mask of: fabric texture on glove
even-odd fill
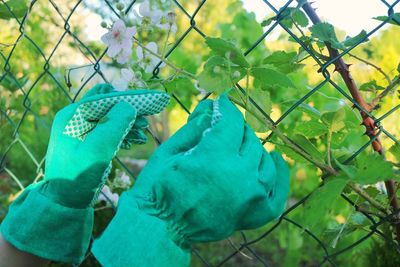
[[[91,235],[94,217],[94,213],[93,208],[77,209],[66,207],[52,201],[41,193],[37,188],[41,186],[42,182],[26,188],[16,200],[10,205],[8,214],[0,226],[2,235],[4,239],[18,249],[46,259],[57,261],[78,263],[82,261],[87,250]]]
[[[30,187],[11,205],[8,213],[0,228],[6,240],[17,247],[25,251],[51,260],[78,263],[83,259],[84,254],[88,247],[93,225],[93,205],[110,172],[112,160],[128,135],[128,144],[136,141],[143,142],[142,128],[147,126],[147,122],[143,115],[153,114],[166,106],[169,98],[165,93],[147,90],[134,90],[117,93],[109,84],[101,84],[96,86],[78,102],[67,106],[56,114],[53,124],[45,162],[45,177],[43,181]],[[80,123],[85,124],[88,119],[93,127],[78,136],[82,138],[73,137],[65,132],[66,127],[84,110],[81,106],[86,103],[92,103],[86,109],[87,114],[97,114],[89,118],[85,117]],[[105,103],[103,99],[114,99],[104,104],[107,108],[90,112],[91,108],[95,109],[94,103]],[[153,95],[163,95],[161,100]],[[137,108],[141,113],[141,117],[137,117],[138,113]],[[150,104],[146,101],[156,101]]]
[[[287,164],[276,151],[270,154],[266,151],[253,131],[244,121],[242,114],[229,100],[225,94],[214,101],[208,100],[202,101],[188,119],[188,123],[156,150],[140,174],[133,188],[125,193],[120,199],[116,215],[100,238],[93,243],[92,252],[103,266],[148,266],[181,267],[188,266],[190,262],[190,250],[193,243],[216,241],[229,237],[234,231],[257,228],[280,216],[283,211],[288,194],[289,182],[289,172]],[[142,218],[145,223],[137,223],[137,218]]]
[[[169,97],[166,93],[155,91],[144,90],[124,91],[115,91],[111,85],[107,85],[100,84],[97,88],[91,89],[97,92],[97,94],[91,94],[82,98],[74,114],[65,127],[64,134],[81,139],[83,140],[90,131],[97,125],[99,120],[104,117],[113,106],[121,102],[128,102],[136,111],[138,116],[144,116],[156,114],[162,111],[169,102]]]

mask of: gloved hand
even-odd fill
[[[133,142],[143,143],[142,127],[146,125],[145,115],[151,115],[159,112],[169,103],[169,97],[166,93],[146,90],[134,90],[122,92],[116,92],[109,84],[101,84],[96,86],[90,91],[78,102],[68,106],[57,113],[53,123],[50,139],[46,156],[44,180],[27,188],[12,204],[6,217],[1,226],[1,230],[4,238],[19,249],[50,260],[78,263],[83,259],[84,254],[88,247],[93,225],[93,210],[92,205],[105,182],[111,169],[111,161],[123,143],[128,147]],[[141,118],[136,122],[137,117]]]
[[[259,140],[249,126],[245,124],[243,117],[239,110],[224,95],[215,101],[207,100],[202,102],[190,116],[187,124],[158,148],[140,174],[133,188],[120,198],[116,216],[102,235],[92,246],[92,252],[103,266],[148,266],[179,267],[188,266],[190,262],[190,248],[193,243],[215,241],[229,237],[235,230],[250,229],[261,226],[282,214],[288,193],[289,173],[287,165],[279,154],[266,152]]]
[[[133,127],[137,116],[150,115],[160,112],[169,102],[169,96],[165,93],[146,90],[137,90],[121,92],[113,91],[111,85],[100,85],[94,88],[77,103],[69,106],[57,113],[54,123],[46,157],[45,182],[41,191],[56,202],[65,206],[77,208],[87,208],[92,201],[96,201],[95,195],[99,192],[111,169],[111,162],[122,143],[126,149],[134,141],[142,142],[144,134],[139,129],[143,119],[136,123],[137,127]],[[130,131],[132,136],[130,140],[125,138]]]

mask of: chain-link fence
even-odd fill
[[[107,50],[101,49],[90,41],[84,41],[76,13],[83,14],[92,7],[91,12],[100,10],[117,19],[120,14],[113,1],[103,1],[99,4],[92,1],[77,1],[67,4],[56,1],[30,1],[27,9],[20,8],[24,1],[8,2],[1,0],[0,13],[8,15],[8,20],[0,20],[0,36],[8,30],[7,34],[14,37],[0,41],[0,88],[12,88],[12,102],[5,100],[8,96],[5,90],[1,93],[1,161],[0,166],[1,190],[8,194],[14,194],[29,184],[43,178],[44,150],[52,119],[45,116],[51,111],[55,111],[69,102],[75,101],[92,82],[108,81],[103,69],[107,67],[102,64]],[[278,28],[289,35],[292,42],[296,42],[319,73],[321,79],[305,94],[300,97],[274,119],[259,104],[261,100],[249,96],[249,104],[259,111],[269,130],[262,140],[267,144],[276,138],[283,140],[296,153],[316,165],[320,170],[318,176],[326,179],[339,173],[339,168],[312,161],[308,150],[280,131],[279,126],[295,111],[304,108],[304,104],[327,85],[332,86],[344,101],[350,101],[364,126],[369,139],[365,144],[353,149],[351,156],[340,163],[349,163],[365,150],[371,148],[383,155],[384,151],[380,139],[387,139],[399,145],[398,133],[392,133],[384,127],[384,120],[398,112],[400,105],[396,104],[377,117],[365,102],[344,60],[361,44],[389,23],[400,24],[395,14],[395,8],[400,1],[378,1],[387,9],[387,17],[360,39],[343,49],[339,49],[325,39],[325,58],[308,43],[302,30],[284,22],[294,13],[286,12],[291,8],[300,8],[313,24],[318,24],[320,20],[316,12],[307,1],[283,1],[279,7],[265,0],[263,5],[274,13],[263,27],[263,33],[242,49],[246,58],[257,49],[263,50],[270,37]],[[396,183],[390,180],[385,182],[385,191],[389,198],[390,205],[380,210],[381,204],[375,203],[379,212],[368,212],[359,198],[351,198],[350,191],[355,192],[373,202],[362,186],[353,183],[349,191],[340,193],[347,206],[367,218],[362,236],[335,250],[311,230],[291,216],[293,212],[303,208],[311,193],[289,202],[288,208],[279,220],[266,226],[262,230],[239,232],[231,239],[223,241],[215,245],[199,245],[193,251],[195,264],[209,266],[274,266],[280,259],[272,260],[272,254],[262,252],[261,246],[275,246],[278,237],[270,238],[277,229],[284,227],[287,232],[296,231],[304,236],[303,242],[313,243],[318,250],[313,252],[312,266],[337,266],[341,256],[352,251],[374,236],[381,238],[395,253],[393,257],[399,256],[400,223],[396,193]],[[179,25],[181,33],[165,53],[165,58],[174,57],[174,53],[186,53],[180,48],[192,34],[204,38],[208,35],[201,28],[208,25],[204,18],[198,19],[202,11],[211,1],[171,1],[173,7],[181,21],[186,21],[185,25]],[[192,107],[181,101],[179,93],[172,93],[173,102],[189,113]],[[377,96],[382,98],[394,90],[398,83],[396,79],[389,79],[389,85]],[[23,75],[24,58],[36,62],[29,75]],[[149,80],[161,78],[161,60],[153,71]],[[20,177],[25,173],[17,167],[28,164],[34,176]],[[125,14],[135,12],[135,0],[124,5]],[[131,168],[122,159],[116,159],[121,168],[133,175]],[[8,157],[14,153],[18,155],[19,159],[27,162],[11,162]],[[94,261],[89,254],[82,266],[93,266]],[[27,136],[42,135],[44,140],[27,141]],[[235,86],[244,96],[249,92],[239,83]],[[52,25],[47,28],[35,29],[35,25]],[[274,251],[281,256],[291,251]],[[331,67],[335,67],[339,76],[334,76]],[[67,42],[69,50],[60,53]],[[159,137],[150,129],[151,133],[158,141]],[[70,81],[75,74],[81,78]],[[67,55],[78,55],[75,60]],[[54,45],[50,48],[44,40]],[[47,95],[46,101],[42,100],[42,95]],[[4,186],[7,180],[12,186]],[[2,199],[11,200],[5,194]],[[40,33],[31,36],[34,30]],[[43,87],[44,78],[47,86]],[[206,98],[213,94],[205,94]],[[59,33],[48,37],[54,32]],[[44,21],[48,24],[38,24]],[[290,239],[286,242],[296,242]]]

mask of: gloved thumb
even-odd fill
[[[120,102],[113,106],[104,117],[100,120],[95,128],[89,133],[84,141],[84,146],[94,153],[103,155],[104,160],[110,161],[119,149],[122,142],[131,129],[135,121],[137,112],[135,108],[130,104],[126,102]]]
[[[205,100],[200,102],[188,119],[188,123],[181,128],[167,141],[161,145],[160,150],[165,152],[170,155],[187,152],[198,144],[202,138],[205,131],[211,127],[212,111],[212,100]]]

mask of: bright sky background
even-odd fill
[[[381,22],[371,18],[381,15],[387,15],[387,6],[379,0],[311,0],[314,2],[312,6],[317,9],[318,15],[325,21],[329,22],[338,28],[345,31],[349,36],[353,36],[357,34],[363,29],[369,31],[376,27]],[[255,13],[258,21],[262,21],[266,17],[274,12],[261,0],[242,0],[246,9]],[[107,31],[100,27],[101,19],[98,15],[91,13],[93,14],[88,14],[87,25],[86,24],[87,34],[90,40],[98,40]],[[287,1],[285,0],[268,0],[278,11]],[[400,3],[395,10],[395,12],[400,12]],[[294,0],[292,6],[295,6],[297,2]],[[386,0],[390,3],[394,2],[394,0]]]
[[[329,22],[337,28],[345,31],[349,37],[357,34],[363,29],[369,32],[382,22],[373,19],[371,18],[381,15],[387,15],[387,6],[379,0],[309,0],[314,2],[312,6],[317,9],[317,12],[323,21]],[[102,19],[100,16],[91,12],[88,12],[84,27],[88,40],[100,41],[100,37],[107,31],[100,26]],[[271,16],[273,12],[262,0],[242,0],[245,8],[249,11],[255,13],[258,21],[262,22],[267,16]],[[269,0],[270,3],[278,10],[288,1],[286,0]],[[269,38],[278,37],[279,35],[279,30],[274,30]],[[400,12],[400,3],[395,10],[395,12]],[[291,6],[296,6],[296,1],[294,0]],[[392,3],[396,0],[386,0],[390,3]],[[82,65],[86,61],[82,57]]]
[[[331,23],[336,27],[345,31],[350,36],[358,34],[363,28],[367,31],[371,30],[379,24],[380,22],[371,18],[381,15],[387,15],[387,6],[379,0],[313,0],[314,4],[312,6],[317,9],[317,13],[323,20]],[[258,20],[262,21],[263,18],[272,13],[272,12],[262,0],[243,0],[244,6],[248,11],[253,11],[256,15]],[[278,11],[287,1],[285,0],[268,0]],[[394,2],[389,0],[389,3]]]

